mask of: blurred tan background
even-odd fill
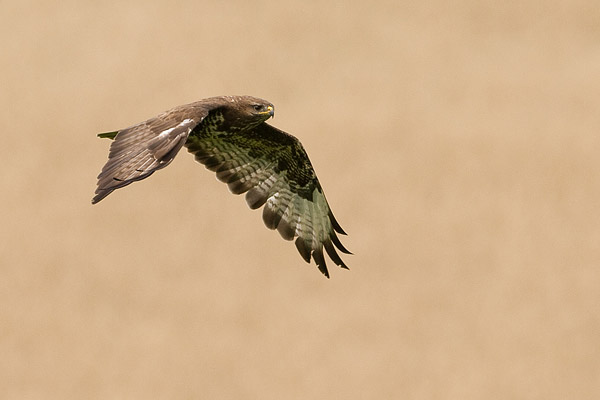
[[[596,399],[600,397],[600,138],[600,10],[596,1],[528,2],[465,1],[455,2],[280,2],[256,0],[232,2],[153,2],[3,1],[0,5],[2,55],[0,69],[1,178],[0,283],[0,397],[15,399],[120,398],[295,399]],[[91,206],[96,176],[107,158],[109,142],[94,135],[132,125],[173,106],[221,94],[252,94],[276,104],[274,125],[300,137],[310,155],[337,218],[350,235],[342,240],[356,255],[345,257],[351,271],[332,268],[330,281],[302,260],[294,247],[264,227],[261,218],[183,150],[170,167]]]

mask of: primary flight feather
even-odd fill
[[[345,234],[333,215],[306,152],[298,139],[264,122],[275,114],[273,105],[265,100],[248,96],[220,96],[206,99],[174,108],[146,121],[118,131],[99,134],[99,137],[114,139],[110,147],[109,158],[98,177],[98,185],[92,203],[97,203],[115,190],[138,180],[145,179],[157,170],[167,166],[184,145],[195,156],[196,160],[215,172],[218,179],[228,184],[230,191],[235,194],[246,193],[245,197],[250,209],[256,209],[264,205],[263,218],[265,225],[271,229],[276,229],[286,241],[296,238],[295,245],[306,263],[313,259],[322,273],[329,278],[323,248],[336,265],[348,269],[336,251],[351,254],[340,242],[337,233]]]

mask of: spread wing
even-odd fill
[[[220,132],[203,130],[197,134],[192,132],[186,144],[187,150],[194,154],[197,160],[216,173],[218,179],[228,184],[229,189],[235,194],[246,193],[245,197],[250,209],[256,209],[264,205],[262,216],[266,226],[271,229],[277,229],[284,239],[289,240],[296,238],[295,244],[303,259],[308,263],[313,257],[319,269],[325,276],[329,277],[324,255],[323,248],[335,264],[343,268],[347,267],[336,252],[336,248],[347,254],[351,254],[340,242],[336,233],[345,234],[333,215],[304,148],[296,138],[263,122],[257,126],[241,133]]]
[[[208,114],[208,110],[201,108],[192,108],[187,113],[179,109],[174,109],[141,123],[119,131],[98,135],[102,137],[116,137],[110,146],[109,158],[98,177],[98,185],[92,203],[97,203],[116,189],[126,186],[133,182],[146,178],[156,171],[167,166],[174,158],[186,141],[191,130]]]

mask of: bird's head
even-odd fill
[[[265,100],[259,98],[248,96],[234,96],[231,106],[236,118],[230,118],[242,122],[243,124],[254,125],[261,123],[274,116],[274,108],[273,104]]]
[[[252,128],[262,123],[274,115],[274,108],[273,104],[265,100],[259,98],[248,96],[225,96],[221,99],[225,102],[221,109],[225,122],[229,130],[244,130]]]
[[[247,96],[246,95],[239,104],[241,106],[242,110],[249,118],[257,120],[264,121],[274,116],[274,106],[269,102],[265,100],[258,98]]]
[[[274,106],[270,103],[263,100],[261,100],[254,102],[250,103],[248,109],[249,114],[261,119],[266,120],[274,116]]]

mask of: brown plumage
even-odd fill
[[[336,248],[344,253],[351,254],[340,242],[336,233],[345,234],[332,213],[305,150],[296,138],[266,123],[267,119],[273,116],[274,108],[272,104],[264,100],[248,96],[223,96],[206,99],[174,108],[139,124],[114,132],[98,135],[104,137],[115,139],[110,148],[109,159],[98,177],[98,186],[92,203],[97,203],[113,191],[134,182],[148,177],[157,170],[167,166],[184,145],[195,156],[196,160],[215,172],[218,179],[228,184],[230,191],[235,194],[246,193],[245,197],[250,208],[257,209],[264,205],[263,220],[268,228],[277,230],[286,241],[296,239],[296,247],[305,261],[309,263],[312,257],[323,274],[329,277],[323,253],[323,248],[336,265],[348,269],[337,253]]]

